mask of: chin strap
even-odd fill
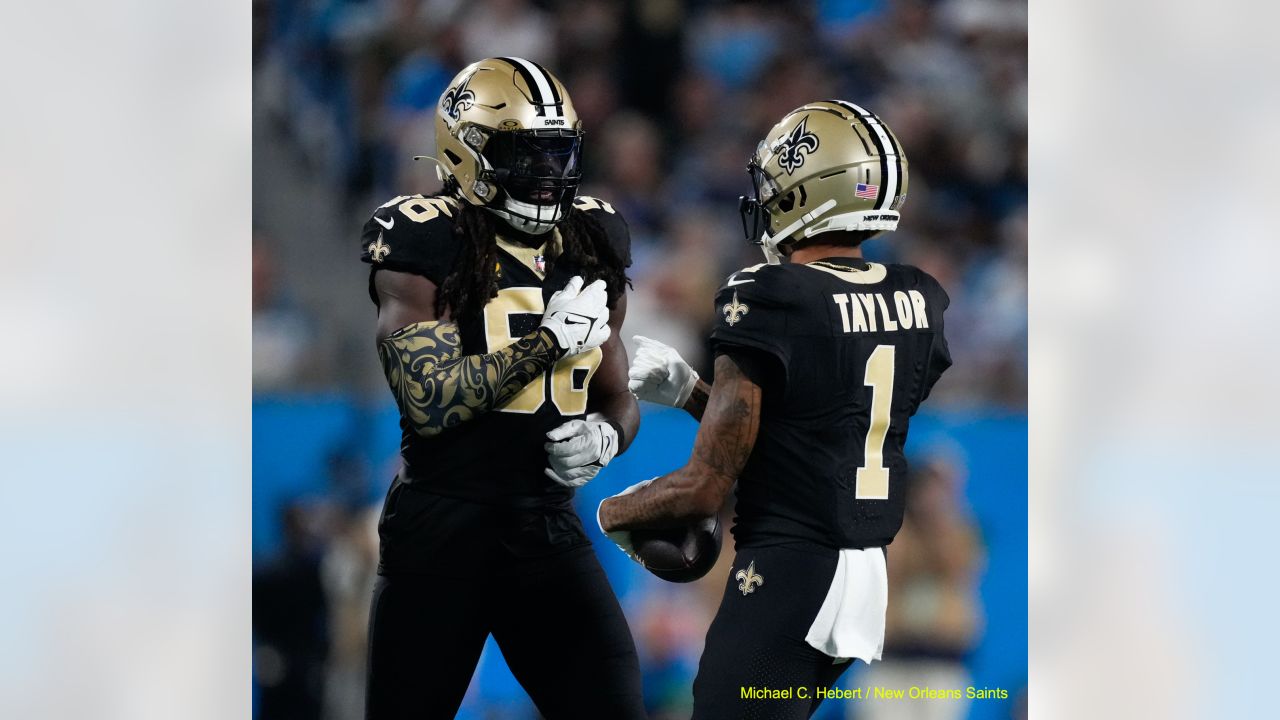
[[[776,233],[772,235],[764,233],[761,243],[764,253],[769,264],[779,264],[781,256],[777,246],[783,241],[790,238],[796,231],[820,217],[837,204],[836,200],[830,199],[820,205],[810,212],[804,214],[790,225]]]
[[[537,205],[515,201],[508,197],[504,199],[503,207],[499,208],[488,205],[483,207],[503,220],[513,228],[521,232],[533,235],[541,235],[550,231],[563,219],[560,206]],[[541,218],[544,208],[551,208],[550,219],[546,221],[533,219],[529,216]]]

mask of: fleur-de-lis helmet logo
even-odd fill
[[[787,136],[781,139],[779,147],[780,148],[778,160],[781,167],[790,175],[805,163],[807,153],[815,153],[819,146],[819,140],[817,136],[807,130],[807,115]]]
[[[762,575],[756,573],[754,567],[754,561],[751,561],[747,569],[738,571],[734,577],[739,583],[738,587],[744,596],[750,594],[765,583]]]
[[[468,75],[458,86],[448,89],[441,98],[441,111],[453,121],[458,121],[461,112],[469,109],[474,106],[476,100],[474,92],[469,89],[468,85],[472,75]]]

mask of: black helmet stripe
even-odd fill
[[[558,110],[563,101],[561,95],[551,74],[540,64],[533,61],[527,61],[532,65],[546,77],[547,83],[550,88],[553,100],[556,105]]]
[[[852,103],[840,100],[832,100],[832,102],[841,106],[858,116],[871,131],[870,135],[880,155],[882,191],[874,209],[879,210],[889,208],[899,192],[902,176],[901,151],[891,133],[886,130],[882,121],[874,114]],[[894,165],[890,168],[890,155]],[[887,153],[885,149],[886,143],[889,148]]]
[[[498,58],[512,65],[524,79],[534,96],[533,100],[537,108],[537,114],[550,117],[561,117],[558,94],[548,73],[538,65],[522,58],[510,57]]]
[[[902,164],[903,152],[896,138],[878,117],[873,115],[880,124],[880,128],[884,129],[884,133],[888,138],[894,149],[894,157],[896,173],[897,186],[895,190],[894,196],[889,198],[886,202],[886,207],[893,209],[892,203],[896,200],[897,196],[901,196],[905,185]]]
[[[878,154],[880,163],[880,177],[883,184],[888,176],[888,162],[884,144],[879,134],[871,131],[869,134]],[[830,100],[829,102],[839,105],[860,118],[870,127],[870,123],[866,122],[868,113],[864,111],[861,112],[849,103],[839,100]],[[887,193],[881,192],[874,209],[882,209]]]
[[[893,135],[876,115],[852,103],[846,103],[857,112],[863,113],[865,117],[875,120],[875,124],[872,128],[875,134],[883,135],[888,141],[891,147],[895,166],[893,175],[895,183],[892,192],[886,192],[880,208],[891,208],[893,202],[901,191],[903,174],[902,169],[902,151]]]

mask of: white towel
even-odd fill
[[[880,547],[862,549],[845,549],[840,551],[837,567],[825,599],[806,636],[807,644],[836,659],[859,658],[868,663],[880,659],[883,648],[888,591],[885,555]]]

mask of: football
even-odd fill
[[[708,573],[718,559],[722,542],[722,531],[718,516],[706,520],[698,521],[682,528],[640,529],[631,531],[632,548],[645,568],[661,579],[672,582],[685,583],[699,579]]]

